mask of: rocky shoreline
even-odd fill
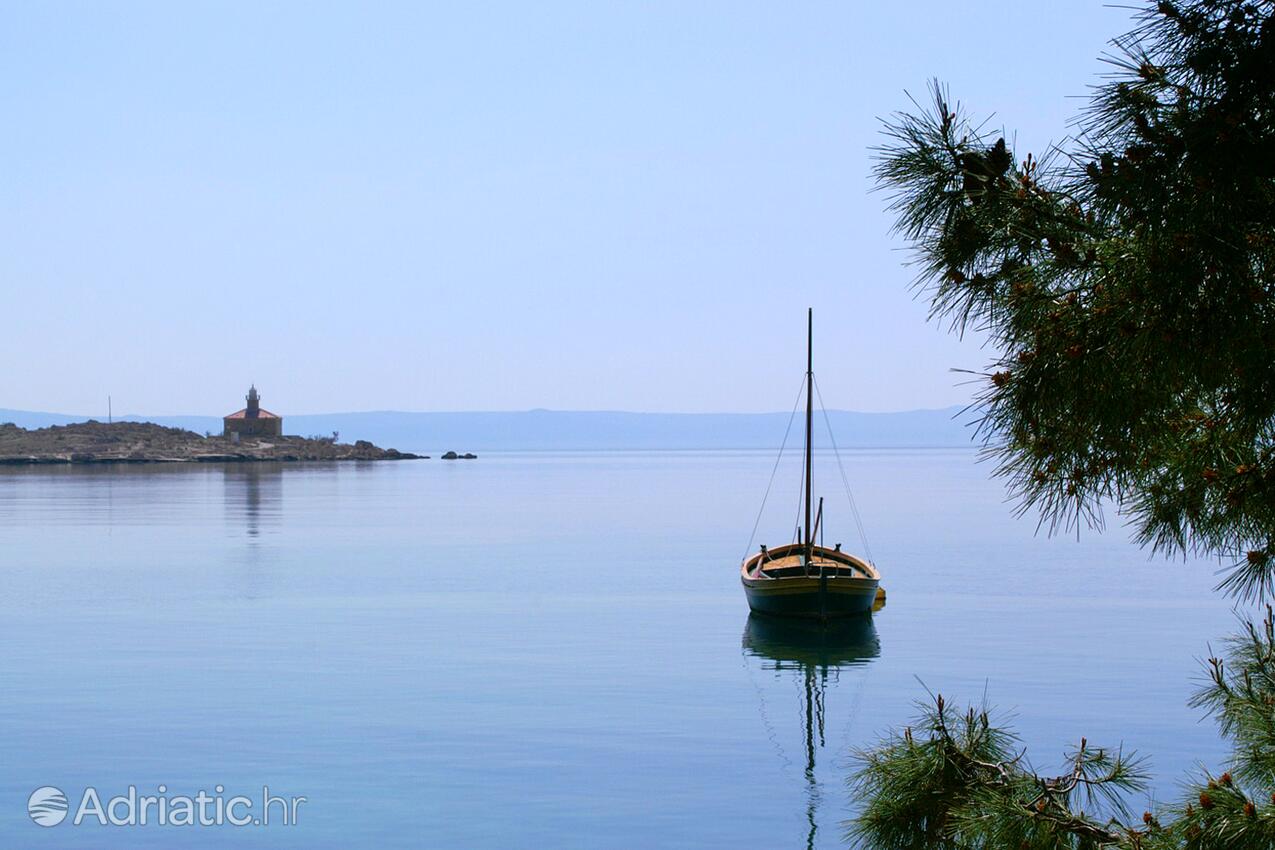
[[[10,423],[0,424],[0,465],[137,463],[248,462],[268,461],[283,462],[423,459],[427,456],[381,448],[362,440],[349,444],[338,443],[335,438],[288,436],[278,437],[244,438],[236,442],[219,435],[201,435],[191,431],[148,423],[124,422],[107,424],[92,420],[82,423],[28,430]]]

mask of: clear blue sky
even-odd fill
[[[880,121],[938,75],[973,110],[1017,131],[1020,155],[1062,138],[1112,36],[1127,29],[1129,12],[1096,2],[957,2],[369,3],[41,3],[7,0],[0,9],[0,407],[97,413],[112,394],[117,412],[217,414],[236,408],[250,380],[262,387],[266,406],[280,411],[580,409],[743,411],[786,409],[800,381],[804,308],[816,307],[817,369],[828,406],[869,411],[935,407],[966,401],[971,390],[950,367],[981,368],[987,353],[927,322],[869,173]]]

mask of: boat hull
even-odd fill
[[[759,614],[774,616],[825,619],[862,615],[872,612],[880,580],[863,578],[830,578],[826,580],[826,590],[821,590],[821,579],[817,577],[770,580],[742,580],[750,610]]]
[[[764,615],[816,619],[830,619],[871,613],[879,597],[880,574],[871,563],[835,548],[789,544],[772,549],[766,548],[741,564],[741,579],[751,611]]]

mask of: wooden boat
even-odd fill
[[[833,549],[816,543],[823,515],[821,498],[817,515],[813,514],[812,493],[813,471],[813,318],[811,310],[808,314],[808,335],[803,499],[805,524],[798,529],[798,542],[769,549],[763,545],[757,553],[745,558],[741,566],[741,580],[751,610],[759,614],[824,620],[870,613],[878,600],[884,602],[884,592],[880,587],[880,574],[870,561],[842,551],[839,543]]]

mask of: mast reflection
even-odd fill
[[[830,689],[835,693],[843,671],[867,666],[880,655],[880,642],[871,615],[824,622],[812,620],[783,619],[749,614],[742,639],[742,648],[747,657],[759,659],[761,669],[795,681],[801,685],[801,723],[807,803],[805,813],[808,828],[804,843],[807,848],[815,848],[818,828],[818,813],[821,797],[816,768],[817,754],[826,747],[826,706]]]

